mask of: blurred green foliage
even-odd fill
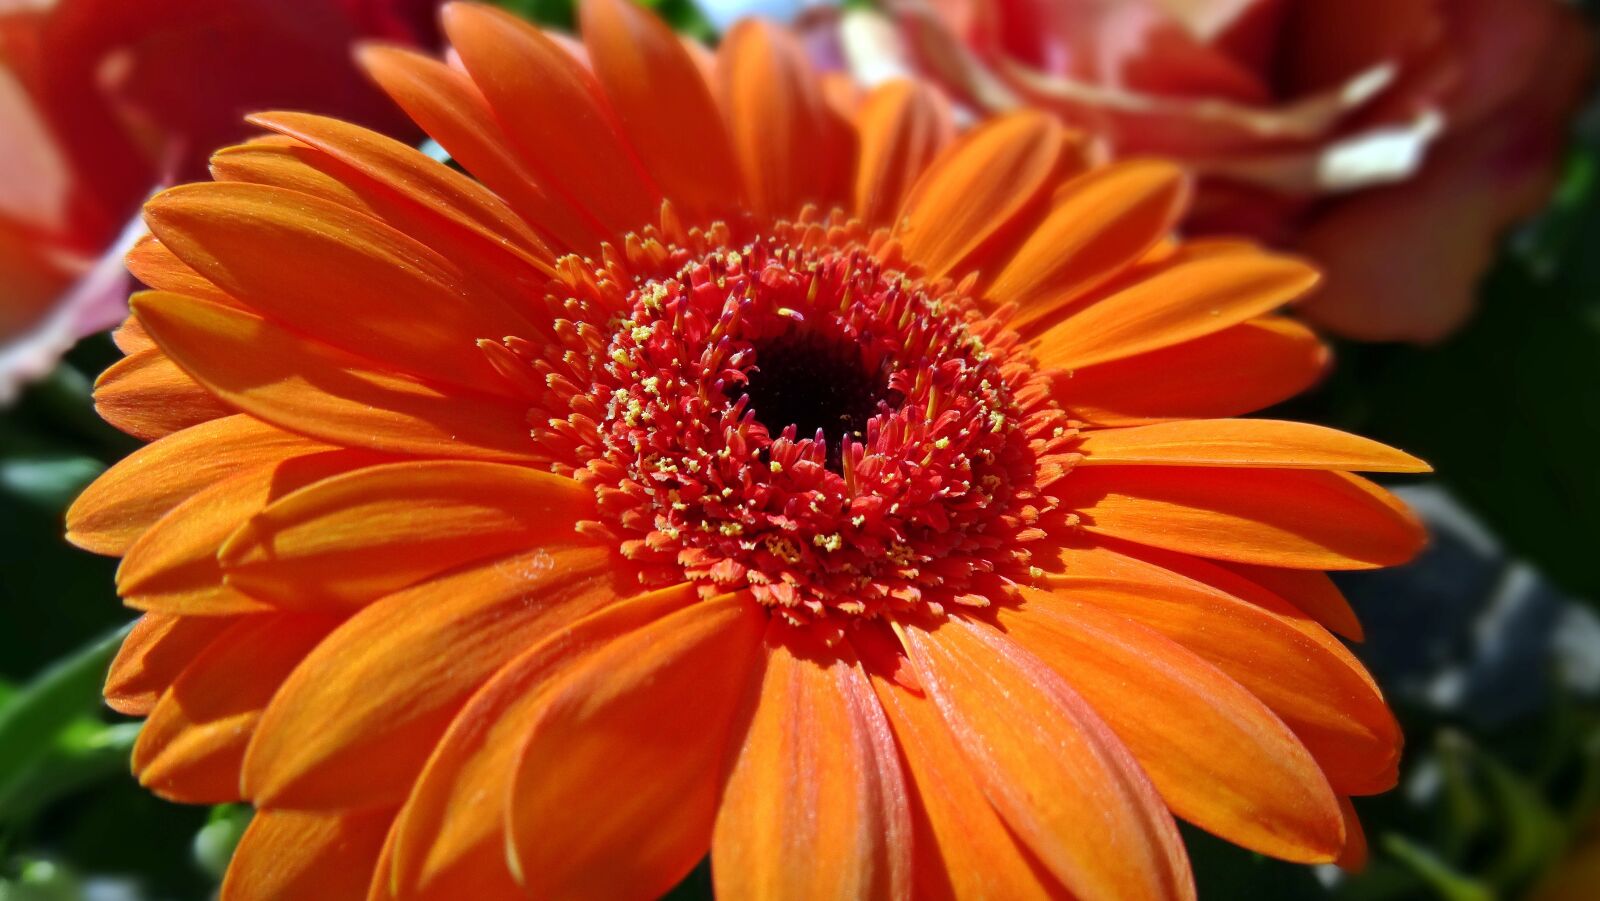
[[[194,899],[211,894],[250,815],[248,807],[188,808],[156,800],[127,775],[127,758],[139,725],[105,711],[97,694],[107,660],[130,616],[112,592],[114,562],[71,549],[61,539],[63,513],[77,491],[136,445],[94,417],[89,380],[115,357],[108,341],[97,337],[81,345],[61,368],[0,416],[0,678],[0,901],[61,901],[83,897],[89,884],[109,880],[141,898]],[[1600,252],[1600,125],[1592,114],[1579,131],[1561,188],[1548,213],[1508,241],[1506,253],[1484,281],[1481,312],[1465,331],[1437,348],[1343,345],[1335,377],[1288,412],[1393,442],[1435,463],[1438,481],[1475,510],[1513,550],[1580,597],[1600,598],[1600,567],[1593,566],[1600,508]],[[1560,696],[1536,716],[1489,732],[1418,709],[1398,709],[1410,741],[1402,789],[1358,802],[1374,854],[1368,870],[1357,876],[1273,862],[1185,828],[1203,898],[1485,901],[1519,896],[1540,881],[1600,813],[1600,711]],[[572,26],[572,0],[500,0],[501,5],[556,28]],[[647,0],[681,30],[708,39],[713,32],[689,0]],[[710,897],[709,868],[704,864],[669,896],[680,901]]]

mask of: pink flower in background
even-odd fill
[[[47,372],[57,356],[78,338],[113,324],[124,315],[127,288],[120,255],[141,232],[136,213],[140,202],[159,184],[201,177],[210,151],[243,138],[249,131],[241,116],[265,108],[297,108],[335,115],[409,138],[418,136],[402,115],[357,73],[350,59],[350,43],[369,36],[407,43],[434,43],[434,0],[0,0],[0,322],[0,402],[10,398],[21,381]]]
[[[855,70],[870,80],[910,66],[980,113],[1036,105],[1099,135],[1116,155],[1166,155],[1186,162],[1205,178],[1191,230],[1202,233],[1244,233],[1311,255],[1329,271],[1327,287],[1302,307],[1305,316],[1333,332],[1363,340],[1437,341],[1463,322],[1471,311],[1475,286],[1505,228],[1535,211],[1549,193],[1568,121],[1587,86],[1591,55],[1587,30],[1560,0],[887,0],[893,21],[848,17],[844,39]]]

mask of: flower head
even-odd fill
[[[1097,134],[1118,154],[1158,154],[1185,162],[1204,177],[1189,227],[1202,233],[1244,233],[1309,255],[1328,270],[1328,284],[1304,305],[1304,315],[1329,330],[1362,340],[1437,341],[1459,326],[1471,312],[1476,281],[1489,264],[1501,231],[1536,211],[1549,195],[1567,122],[1578,106],[1592,70],[1591,37],[1574,12],[1555,0],[1421,0],[1396,4],[1350,0],[1129,0],[1111,3],[1094,0],[892,0],[895,26],[863,16],[847,25],[855,62],[864,74],[909,64],[982,112],[1038,106]]]
[[[1260,852],[1298,861],[1355,861],[1362,843],[1347,798],[1392,786],[1400,737],[1375,685],[1329,630],[1360,631],[1323,571],[1403,562],[1423,541],[1419,527],[1391,496],[1348,470],[1419,471],[1413,457],[1327,428],[1231,417],[1282,400],[1318,377],[1324,354],[1306,330],[1272,314],[1315,281],[1307,265],[1236,242],[1175,240],[1188,186],[1177,168],[1148,160],[1090,169],[1081,139],[1037,112],[1003,117],[957,138],[935,93],[900,82],[842,109],[781,31],[742,24],[710,60],[625,0],[586,0],[582,52],[492,8],[454,4],[443,18],[460,67],[381,47],[364,55],[371,73],[478,181],[370,132],[330,119],[278,112],[254,118],[274,134],[216,154],[213,183],[169,189],[146,207],[153,235],[129,260],[148,285],[118,339],[130,355],[101,379],[98,402],[111,422],[158,440],[108,472],[73,507],[69,536],[85,548],[123,556],[118,591],[145,614],[114,665],[106,696],[116,708],[149,717],[133,760],[142,782],[178,801],[247,800],[259,808],[223,888],[226,896],[502,897],[654,897],[710,853],[721,895],[1187,897],[1194,891],[1173,814]]]

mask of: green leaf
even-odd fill
[[[49,758],[66,730],[82,716],[95,714],[100,708],[100,689],[110,660],[130,628],[130,623],[99,639],[51,667],[15,693],[0,708],[0,821],[5,821],[24,806],[25,790],[37,767]]]
[[[64,510],[82,489],[105,469],[104,465],[91,457],[68,454],[0,459],[0,490],[11,493],[30,505],[42,511],[54,513]]]
[[[253,810],[249,805],[239,804],[213,806],[208,822],[196,833],[193,848],[194,857],[200,868],[220,882],[224,875],[237,845],[253,815]]]
[[[1398,834],[1386,834],[1383,839],[1383,846],[1388,853],[1433,889],[1443,901],[1495,901],[1497,895],[1487,886],[1458,872],[1431,851]]]
[[[78,879],[68,868],[53,860],[41,858],[23,860],[17,868],[17,876],[13,879],[0,879],[0,901],[80,901],[84,896]]]

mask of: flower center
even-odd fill
[[[792,427],[796,436],[810,437],[826,446],[828,468],[839,473],[844,437],[860,442],[869,421],[878,416],[892,414],[904,398],[888,387],[888,373],[883,363],[870,370],[861,348],[837,331],[799,324],[754,346],[754,360],[742,389],[729,389],[735,400],[740,392],[749,397],[749,408],[770,434],[781,434]]]
[[[849,620],[908,610],[939,614],[951,604],[981,604],[1030,572],[1028,545],[1046,535],[1039,522],[1055,505],[1043,489],[1070,469],[1072,430],[1016,336],[948,281],[931,282],[895,261],[893,250],[848,228],[780,224],[771,234],[736,244],[724,233],[637,237],[602,265],[568,258],[546,301],[558,312],[551,345],[507,344],[546,384],[530,419],[555,471],[570,473],[595,489],[601,517],[583,529],[615,540],[648,586],[693,580],[706,595],[744,589],[791,622],[841,630]]]

